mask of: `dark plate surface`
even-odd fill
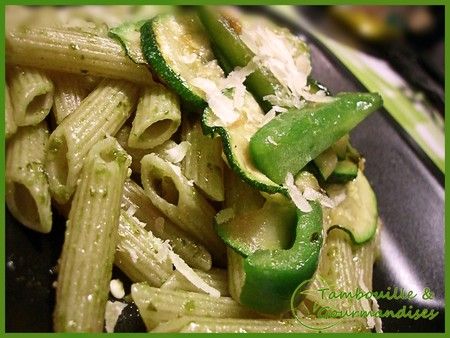
[[[351,134],[352,142],[366,157],[366,174],[377,195],[380,216],[384,223],[381,256],[374,269],[374,290],[381,291],[396,287],[419,293],[411,302],[393,301],[379,301],[381,309],[399,310],[406,305],[406,311],[428,308],[440,312],[435,319],[383,319],[384,332],[444,332],[444,195],[443,178],[434,172],[419,151],[415,150],[386,111],[382,109],[361,123]],[[52,330],[51,317],[54,301],[54,291],[52,284],[56,277],[54,270],[62,245],[63,231],[62,219],[55,219],[55,227],[50,235],[37,234],[21,226],[6,211],[6,332],[47,332]],[[326,85],[333,92],[365,90],[360,83],[331,55],[316,41],[309,37],[312,53],[314,77]],[[142,330],[143,326],[137,315],[136,309],[129,306],[119,320],[115,330],[123,331]],[[422,300],[422,292],[428,286],[434,293],[434,300]],[[296,27],[291,27],[294,32],[305,34]]]

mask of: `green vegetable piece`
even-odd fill
[[[229,246],[243,256],[247,256],[261,249],[271,249],[288,248],[292,243],[292,235],[295,231],[295,227],[297,219],[296,208],[290,203],[280,203],[276,201],[267,200],[261,208],[243,213],[237,217],[234,217],[233,209],[225,209],[216,215],[215,220],[215,228],[220,238]]]
[[[285,181],[286,173],[296,174],[309,162],[347,133],[357,125],[366,117],[382,105],[382,100],[380,95],[376,93],[341,93],[336,96],[333,101],[325,103],[308,103],[303,109],[292,109],[277,116],[257,131],[250,140],[250,155],[256,167],[274,182],[281,184]]]
[[[352,180],[345,185],[345,192],[346,196],[345,200],[335,207],[329,210],[329,214],[327,220],[328,231],[337,227],[347,232],[355,243],[359,244],[364,243],[372,238],[376,231],[378,220],[378,213],[376,197],[367,179],[360,170],[358,171],[356,179]],[[330,196],[333,196],[333,191],[330,189],[326,189]]]
[[[328,179],[327,182],[336,183],[345,183],[354,179],[357,177],[358,170],[358,166],[354,162],[347,160],[341,160],[343,161],[338,161],[334,170]]]
[[[317,202],[311,203],[313,210],[307,214],[297,210],[297,221],[295,239],[290,249],[258,250],[244,259],[245,281],[241,291],[240,298],[241,303],[260,312],[274,314],[278,314],[287,311],[290,307],[290,301],[293,293],[298,286],[313,275],[317,268],[320,250],[322,243],[322,209]]]
[[[317,166],[321,175],[324,180],[328,180],[327,179],[333,172],[334,171],[338,161],[337,156],[335,152],[332,148],[327,148],[325,151],[320,154],[313,160],[315,165]]]
[[[234,67],[244,67],[253,59],[254,55],[252,51],[245,45],[238,35],[230,25],[228,21],[214,8],[206,6],[201,6],[198,10],[198,15],[210,38],[216,46],[217,51],[226,59],[228,64]],[[267,101],[263,100],[263,96],[274,94],[278,81],[269,73],[259,68],[246,78],[245,84],[249,90],[254,95],[258,102],[266,112],[272,107]]]

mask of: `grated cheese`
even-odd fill
[[[316,102],[326,102],[333,99],[331,97],[327,97],[324,92],[320,90],[316,93],[310,93],[307,83],[307,79],[312,69],[310,60],[307,53],[298,50],[295,45],[296,41],[291,41],[281,33],[276,32],[268,27],[260,24],[248,24],[242,32],[240,36],[242,40],[250,49],[255,55],[253,62],[266,68],[270,71],[279,82],[283,88],[277,90],[276,95],[268,95],[263,98],[273,105],[302,108],[304,100]]]
[[[220,297],[220,292],[216,289],[207,284],[203,279],[196,274],[194,270],[185,263],[183,259],[180,258],[177,254],[170,250],[169,256],[173,263],[177,271],[178,271],[188,280],[194,285],[211,296],[216,298]]]
[[[237,67],[224,78],[220,79],[216,82],[210,80],[205,78],[194,78],[191,82],[192,85],[203,91],[206,97],[206,100],[211,110],[218,119],[217,125],[228,126],[235,122],[239,119],[240,115],[237,111],[244,106],[246,93],[246,89],[244,82],[248,75],[255,71],[256,66],[253,62],[249,62],[245,67]]]
[[[178,163],[182,161],[186,155],[187,151],[189,150],[190,144],[188,141],[183,141],[179,144],[175,144],[174,146],[164,150],[164,154],[165,154],[164,158],[168,161],[172,163]]]
[[[286,175],[284,187],[285,186],[287,189],[289,195],[296,206],[297,208],[303,212],[308,212],[312,211],[312,208],[305,197],[302,194],[298,188],[294,183],[294,178],[291,172]]]
[[[114,332],[114,329],[118,319],[123,310],[127,305],[128,304],[117,301],[115,302],[107,301],[106,305],[105,314],[105,328],[108,333],[110,333]]]
[[[118,299],[120,299],[124,297],[125,296],[125,292],[123,286],[123,284],[120,279],[114,279],[110,281],[110,291],[113,296]]]
[[[303,195],[307,200],[314,201],[318,201],[322,206],[330,208],[334,208],[335,204],[334,203],[329,197],[322,193],[307,186],[304,190]]]
[[[367,323],[370,329],[371,328],[375,328],[376,333],[382,333],[382,321],[380,317],[368,317],[367,319]],[[371,306],[369,305],[369,301],[365,298],[362,299],[362,305],[365,311],[370,311],[376,312],[379,310],[379,306],[377,301],[375,297],[372,296],[370,300],[371,300]],[[359,281],[359,285],[361,288],[365,293],[369,292],[368,288],[365,284],[362,276],[360,276]]]
[[[225,95],[219,87],[213,81],[203,78],[194,78],[190,83],[204,92],[206,96],[206,100],[210,108],[214,114],[223,125],[227,126],[235,122],[239,118],[239,114],[235,112],[234,105],[234,101]]]
[[[268,135],[267,140],[270,144],[277,145],[278,145],[278,143],[274,141],[272,137],[270,135],[269,137]]]

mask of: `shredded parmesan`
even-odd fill
[[[216,289],[207,284],[204,280],[199,277],[192,268],[191,268],[176,254],[172,251],[170,251],[169,256],[173,263],[177,271],[178,271],[189,281],[198,288],[205,292],[211,296],[216,298],[220,297],[220,292]]]
[[[273,106],[272,109],[267,112],[264,116],[262,120],[259,125],[260,128],[272,120],[276,115],[276,110],[273,108],[278,106]]]
[[[375,297],[373,295],[370,300],[370,305],[368,300],[365,298],[362,299],[362,305],[365,311],[371,311],[376,312],[379,310],[379,306],[377,301]],[[367,319],[367,323],[370,329],[371,328],[375,328],[376,333],[382,333],[382,322],[380,317],[368,317]],[[359,281],[359,285],[364,292],[368,294],[369,290],[367,286],[366,286],[362,277],[363,276],[360,276]]]
[[[246,87],[244,86],[244,82],[248,75],[249,75],[256,69],[256,65],[252,62],[250,62],[244,67],[237,67],[231,72],[230,72],[226,78],[220,81],[220,89],[234,89],[233,96],[233,104],[235,109],[243,108],[246,90]]]
[[[238,110],[242,108],[245,102],[246,88],[244,82],[248,75],[255,71],[256,66],[253,62],[249,62],[245,67],[236,67],[233,71],[229,73],[227,77],[214,82],[208,79],[202,78],[194,78],[190,83],[204,92],[206,97],[206,101],[216,117],[218,118],[218,125],[228,126],[238,120],[240,116]]]
[[[239,114],[235,112],[234,105],[234,101],[225,95],[219,87],[213,81],[203,78],[194,78],[190,83],[204,92],[206,96],[206,100],[209,106],[214,114],[218,118],[220,122],[227,126],[235,122],[239,118]]]
[[[272,137],[270,136],[268,136],[267,139],[268,142],[273,145],[278,145],[278,143],[274,141]]]
[[[190,64],[194,63],[197,58],[197,55],[195,53],[191,53],[189,54],[183,54],[180,56],[180,60],[184,63],[186,64]]]
[[[305,197],[302,194],[298,188],[294,183],[294,178],[292,174],[293,173],[287,173],[285,181],[285,187],[287,188],[288,192],[289,195],[296,206],[297,208],[303,212],[308,212],[312,211],[312,208]]]
[[[259,24],[249,24],[242,32],[240,36],[243,41],[255,55],[253,62],[266,68],[272,73],[282,86],[282,88],[277,90],[275,95],[269,95],[263,98],[273,105],[302,108],[304,100],[316,102],[326,102],[333,99],[331,97],[327,97],[321,89],[315,93],[310,93],[307,83],[307,78],[311,71],[311,65],[308,53],[297,49],[296,45],[298,37],[293,37],[292,41],[280,32],[276,32],[267,26]]]
[[[178,163],[182,161],[186,155],[187,151],[189,150],[190,144],[188,141],[182,141],[181,143],[174,146],[170,148],[164,150],[165,158],[168,161],[172,163]]]
[[[110,291],[113,296],[118,299],[120,299],[124,297],[125,296],[125,292],[123,286],[123,284],[120,279],[114,279],[110,281]]]
[[[303,195],[307,200],[312,201],[318,201],[321,205],[325,207],[332,208],[335,206],[334,203],[329,197],[322,193],[307,186],[304,190]]]
[[[126,211],[127,214],[131,217],[133,217],[135,214],[137,210],[137,206],[133,204],[130,204],[127,210]]]
[[[194,285],[206,293],[214,297],[220,297],[220,292],[214,288],[208,285],[201,277],[197,275],[195,271],[186,264],[183,259],[176,254],[173,250],[170,244],[169,240],[163,241],[155,236],[156,243],[154,249],[157,251],[156,258],[159,262],[163,262],[167,259],[170,259],[176,270],[180,272],[184,277]]]
[[[110,333],[114,332],[114,329],[118,319],[123,310],[127,305],[128,304],[120,302],[116,301],[116,302],[107,301],[105,312],[105,328],[108,333]]]

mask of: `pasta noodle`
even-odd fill
[[[67,72],[76,74],[91,75],[116,79],[120,79],[143,84],[152,84],[153,80],[149,71],[145,66],[136,64],[127,57],[119,42],[109,38],[67,28],[37,27],[23,27],[20,29],[14,30],[6,33],[6,63],[11,64],[16,64],[50,70]]]
[[[53,104],[53,97],[54,87],[52,82],[48,76],[43,72],[35,69],[15,66],[10,69],[8,76],[9,80],[11,101],[14,108],[14,120],[17,126],[35,125],[44,120],[50,111]]]
[[[132,285],[132,296],[134,301],[139,308],[144,321],[148,329],[154,328],[159,322],[179,316],[189,315],[198,316],[220,318],[259,318],[260,315],[240,305],[229,297],[220,297],[216,298],[208,295],[192,292],[153,288],[144,283]]]
[[[206,271],[211,269],[212,262],[210,253],[206,250],[204,246],[200,244],[190,236],[179,228],[162,213],[150,200],[141,187],[131,180],[126,180],[124,188],[124,192],[122,200],[124,209],[134,209],[136,217],[142,222],[146,223],[146,230],[151,231],[154,235],[163,240],[169,240],[173,250],[187,263],[192,267]]]
[[[62,120],[78,108],[83,100],[87,95],[89,89],[84,80],[80,76],[64,73],[55,73],[52,77],[55,87],[54,100],[53,113],[55,117],[56,123],[58,126],[62,121]]]
[[[48,130],[45,121],[35,126],[20,127],[9,141],[7,146],[6,167],[6,202],[9,209],[13,216],[23,224],[32,229],[40,232],[47,233],[51,230],[52,222],[51,202],[46,175],[44,171],[45,148],[48,140]]]
[[[223,244],[219,239],[212,226],[215,211],[212,207],[206,200],[182,174],[179,167],[169,162],[162,159],[155,154],[151,154],[144,156],[141,162],[142,166],[142,182],[146,193],[154,205],[160,209],[169,219],[202,243],[219,262],[224,262],[225,258],[225,249]],[[168,188],[163,187],[165,182]]]
[[[84,99],[79,107],[54,130],[50,137],[47,149],[46,170],[48,171],[49,183],[52,195],[59,203],[63,204],[68,201],[75,188],[84,158],[93,145],[106,136],[115,134],[130,115],[135,104],[136,96],[136,87],[131,83],[115,80],[105,79]]]
[[[134,282],[146,282],[153,286],[160,286],[172,275],[172,262],[168,259],[159,259],[158,252],[160,249],[158,240],[152,233],[145,230],[137,219],[122,209],[120,216],[118,232],[119,236],[114,260],[115,264]]]
[[[101,141],[92,148],[88,154],[74,198],[67,223],[65,239],[60,262],[56,294],[56,306],[54,314],[54,330],[60,332],[70,331],[75,332],[102,332],[103,328],[105,306],[107,299],[118,232],[121,196],[130,160],[128,156],[113,138],[108,138]]]
[[[222,152],[221,142],[219,138],[213,138],[203,135],[200,123],[190,123],[187,119],[183,123],[183,139],[189,142],[190,146],[182,163],[183,171],[187,178],[194,181],[195,185],[200,189],[211,199],[215,201],[224,201],[224,196],[223,171],[224,163],[221,156]]]
[[[145,149],[152,148],[161,144],[169,139],[173,135],[180,125],[181,121],[181,113],[177,96],[161,85],[156,83],[150,87],[143,88],[137,108],[135,117],[132,126],[128,141],[128,145],[134,148]]]
[[[228,284],[227,277],[227,271],[220,269],[213,269],[205,273],[204,271],[198,270],[195,271],[206,283],[216,289],[220,292],[221,296],[229,296]],[[177,271],[174,271],[170,278],[169,277],[161,287],[164,288],[174,290],[180,290],[203,293],[204,292],[195,285],[190,282],[181,274]]]
[[[316,333],[318,330],[312,330],[292,319],[282,320],[254,319],[218,318],[194,317],[186,316],[170,320],[164,323],[160,324],[151,331],[155,333],[180,332],[186,333],[188,332],[205,333]],[[332,326],[328,329],[322,331],[326,333],[337,332],[360,332],[364,330],[359,322],[353,320],[327,319],[315,319],[305,318],[301,321],[306,325],[312,327],[321,327]]]
[[[8,86],[6,84],[5,86],[5,135],[7,139],[11,137],[16,131],[17,130],[17,126],[14,120],[14,113],[10,98]]]

